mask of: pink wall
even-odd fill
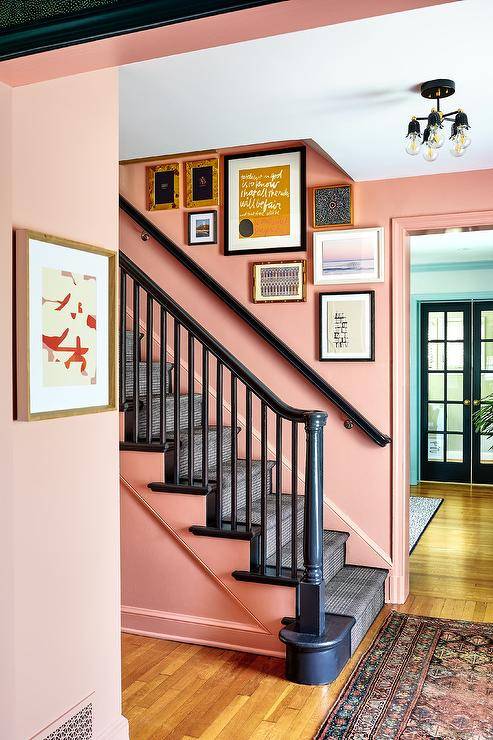
[[[311,255],[311,225],[308,237],[308,298],[305,304],[281,305],[253,304],[250,300],[250,266],[256,257],[251,255],[224,257],[221,246],[189,247],[185,245],[186,211],[160,211],[147,214],[162,230],[174,239],[206,269],[355,405],[384,432],[391,433],[391,410],[390,227],[392,218],[407,215],[486,209],[492,206],[493,170],[470,173],[359,183],[354,184],[356,227],[384,225],[386,240],[386,283],[368,285],[376,294],[376,361],[372,363],[322,363],[317,360],[318,334],[318,293],[333,289],[313,286]],[[325,438],[325,471],[326,523],[336,528],[350,530],[354,536],[349,539],[349,561],[385,565],[391,558],[391,448],[380,449],[355,429],[349,432],[343,428],[341,415],[319,394],[204,287],[200,286],[181,266],[151,241],[143,243],[135,226],[122,217],[121,226],[121,247],[142,267],[279,395],[293,405],[303,408],[323,408],[329,415]],[[121,192],[139,208],[145,211],[145,164],[121,166]],[[333,165],[309,148],[307,154],[307,186],[348,181]],[[290,259],[299,255],[292,253],[275,257]],[[273,255],[259,255],[259,260],[271,260]]]
[[[16,697],[15,730],[1,737],[23,740],[35,735],[94,691],[94,738],[128,738],[120,707],[118,428],[117,412],[25,423],[12,421],[12,412],[2,407],[2,427],[13,446],[13,487],[2,485],[14,503],[13,550],[15,573],[14,610],[15,690]],[[23,87],[13,91],[13,131],[12,226],[26,227],[117,250],[118,245],[117,214],[118,103],[117,72],[110,70]],[[3,281],[11,265],[11,228],[2,232]],[[2,317],[10,318],[12,301],[9,279],[0,294]],[[10,407],[12,383],[5,381],[3,397]],[[11,367],[10,344],[5,342],[9,358],[2,363],[3,374]]]

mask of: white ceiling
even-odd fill
[[[356,181],[470,170],[493,167],[493,0],[465,0],[458,2],[197,51],[129,65],[121,69],[121,159],[294,139],[313,139]],[[436,77],[447,77],[456,80],[457,94],[447,101],[450,108],[463,107],[470,117],[472,144],[462,159],[453,158],[445,145],[434,163],[425,162],[421,156],[411,157],[404,152],[404,138],[411,115],[427,115],[432,105],[415,91],[419,82]]]
[[[436,264],[493,261],[493,230],[480,230],[465,232],[450,230],[446,233],[415,236],[410,238],[411,252],[411,265],[423,265]]]

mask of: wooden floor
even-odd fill
[[[123,634],[123,712],[129,720],[131,740],[159,740],[166,738],[185,740],[218,738],[240,740],[265,738],[286,740],[311,739],[362,654],[367,648],[392,607],[386,606],[355,655],[337,681],[328,687],[303,687],[286,682],[283,677],[284,661],[254,655]],[[405,604],[394,608],[404,612],[438,617],[493,622],[493,487],[422,484],[411,491],[413,495],[441,497],[446,499],[411,556],[411,595]]]

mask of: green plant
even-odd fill
[[[490,438],[493,438],[493,394],[491,394],[482,399],[481,407],[473,414],[473,422],[476,432],[483,434]]]

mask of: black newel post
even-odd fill
[[[309,415],[305,424],[306,436],[306,485],[304,517],[304,539],[303,543],[304,565],[304,573],[300,586],[300,616],[299,625],[302,632],[321,636],[325,630],[325,583],[323,577],[323,429],[326,422],[327,414],[320,412],[315,412]]]

